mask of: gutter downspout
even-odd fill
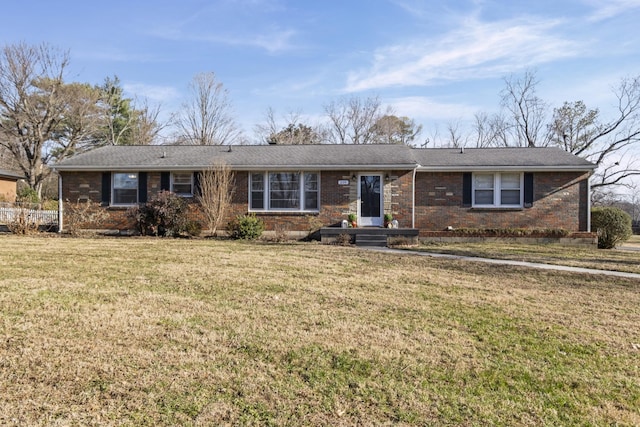
[[[412,217],[411,228],[415,228],[415,210],[416,188],[416,175],[418,166],[417,163],[413,170],[412,185]]]
[[[58,233],[62,233],[63,229],[63,211],[62,188],[62,176],[63,175],[59,174],[58,179]]]
[[[591,173],[590,175],[587,179],[587,210],[586,214],[587,216],[587,230],[585,231],[591,232],[591,187],[590,183]]]

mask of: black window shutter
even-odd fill
[[[109,206],[111,198],[111,172],[102,172],[102,183],[101,206]]]
[[[170,172],[161,172],[161,186],[160,190],[163,191],[170,191]]]
[[[472,175],[469,171],[463,174],[463,179],[462,198],[462,202],[463,206],[467,207],[472,205]]]
[[[193,194],[194,196],[198,196],[200,193],[200,172],[195,172],[194,175],[194,185]]]
[[[141,203],[146,203],[147,201],[147,173],[145,172],[139,172],[138,177],[138,202]]]
[[[532,207],[534,199],[533,190],[533,173],[524,173],[524,207]]]

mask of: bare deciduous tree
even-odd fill
[[[575,154],[595,163],[598,167],[591,184],[597,192],[602,187],[621,185],[629,185],[629,178],[640,175],[640,165],[637,160],[637,153],[640,148],[640,76],[632,78],[623,78],[617,88],[613,91],[617,100],[617,115],[611,121],[604,123],[600,122],[598,109],[588,109],[582,101],[564,104],[561,108],[554,110],[553,120],[549,127],[550,138],[556,144]]]
[[[476,148],[481,148],[494,146],[503,147],[511,146],[509,132],[510,127],[505,117],[501,114],[488,115],[487,113],[481,112],[474,115],[474,119],[473,130],[475,133]]]
[[[183,112],[177,116],[176,123],[180,131],[179,140],[191,145],[226,145],[234,143],[241,138],[241,132],[232,115],[232,106],[228,98],[228,92],[222,83],[218,82],[213,72],[196,74],[190,85],[191,94],[192,98],[183,105]]]
[[[159,120],[161,106],[159,104],[153,105],[149,105],[148,101],[145,99],[135,109],[135,120],[131,129],[132,138],[138,145],[151,145],[157,142],[160,132],[168,125]]]
[[[375,142],[374,124],[385,114],[393,114],[390,108],[383,114],[382,109],[381,102],[378,97],[371,97],[364,99],[353,97],[331,102],[324,107],[327,116],[330,122],[328,132],[328,136],[331,143],[340,144],[369,144]]]
[[[280,122],[276,119],[275,112],[270,106],[266,111],[265,116],[265,122],[255,126],[255,131],[261,143],[284,145],[319,144],[323,142],[324,134],[322,129],[317,126],[312,126],[302,123],[301,114],[298,112],[291,112],[283,118]],[[286,124],[282,125],[283,121]]]
[[[447,131],[448,137],[447,146],[450,147],[457,148],[464,147],[468,138],[464,136],[462,131],[460,129],[460,122],[448,122],[447,125]]]
[[[76,150],[77,146],[87,140],[89,134],[95,131],[95,124],[97,96],[95,90],[88,85],[76,84],[66,85],[63,78],[69,63],[69,53],[54,48],[46,44],[34,46],[22,43],[5,46],[0,53],[0,142],[12,155],[17,165],[25,175],[28,185],[41,196],[43,182],[51,173],[47,165],[51,159],[61,160]]]
[[[216,236],[217,230],[225,216],[231,204],[234,188],[234,174],[229,166],[223,162],[215,162],[213,165],[200,173],[199,182],[199,191],[196,196],[202,208],[210,234]]]
[[[546,146],[548,142],[545,126],[545,121],[548,108],[546,103],[536,95],[536,87],[538,83],[534,72],[528,70],[521,79],[511,76],[505,79],[506,86],[501,95],[501,105],[508,110],[513,121],[511,129],[513,131],[514,141],[518,146],[526,146],[530,147],[539,146]]]

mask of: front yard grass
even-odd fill
[[[639,425],[640,417],[640,280],[541,270],[374,252],[347,247],[307,244],[267,244],[224,241],[139,238],[83,239],[0,236],[0,425],[567,425]]]
[[[426,243],[409,249],[426,252],[450,254],[454,255],[512,260],[560,265],[635,273],[640,273],[640,236],[633,236],[625,245],[639,249],[635,251],[620,249],[604,250],[594,247],[577,247],[555,244],[528,244],[503,242],[489,239],[485,242],[471,243]]]

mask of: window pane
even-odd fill
[[[474,187],[477,189],[493,189],[494,185],[494,178],[493,174],[475,174],[474,177]]]
[[[519,205],[520,203],[520,190],[502,190],[501,193],[501,204],[504,205]]]
[[[475,193],[475,204],[484,205],[493,205],[494,203],[494,194],[493,190],[476,190]]]
[[[173,173],[173,188],[172,190],[174,193],[186,195],[192,195],[192,173]]]
[[[251,174],[251,198],[250,203],[251,209],[264,209],[264,174]]]
[[[501,174],[501,189],[520,189],[520,174],[508,173],[510,174]]]
[[[299,173],[269,173],[269,183],[270,209],[299,209],[300,205],[299,196],[300,198],[299,177]]]
[[[135,204],[139,201],[137,199],[138,193],[138,173],[115,173],[113,176],[113,204]]]
[[[318,174],[314,173],[306,173],[304,176],[305,188],[305,192],[304,196],[305,200],[305,204],[304,208],[307,210],[318,210]]]
[[[138,176],[137,173],[115,173],[113,178],[114,184],[114,188],[121,189],[126,189],[124,188],[133,189],[137,189]]]

